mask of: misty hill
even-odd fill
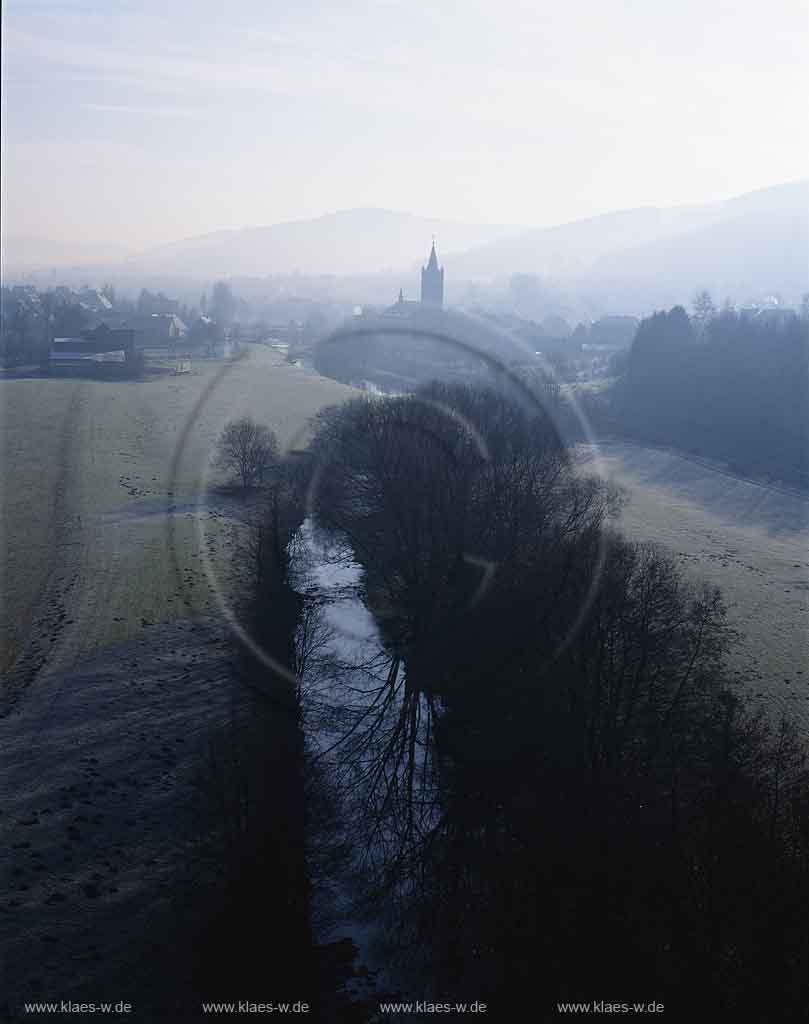
[[[692,293],[696,287],[708,287],[720,300],[725,296],[741,297],[757,293],[780,292],[797,295],[809,288],[809,181],[748,194],[721,204],[719,216],[710,224],[668,237],[636,245],[600,258],[593,269],[606,282],[631,281],[638,288],[662,281],[672,297]]]
[[[707,286],[719,302],[729,295],[741,303],[779,291],[789,303],[809,288],[809,180],[763,189],[721,202],[673,207],[648,207],[619,211],[546,228],[525,230],[496,225],[459,223],[383,209],[360,208],[271,226],[218,231],[151,248],[135,255],[119,250],[101,253],[97,248],[4,237],[4,275],[49,284],[59,274],[59,282],[112,281],[136,286],[178,290],[218,278],[257,278],[292,276],[288,288],[315,290],[319,296],[339,293],[346,301],[391,302],[400,284],[416,295],[418,265],[426,256],[433,234],[446,269],[450,295],[461,296],[463,282],[505,279],[518,273],[544,277],[537,301],[547,305],[547,285],[557,286],[560,308],[578,309],[577,300],[586,297],[586,310],[641,312],[657,307],[689,302],[697,290]]]
[[[677,231],[680,224],[700,223],[705,216],[702,207],[685,208],[681,211],[649,207],[614,212],[550,227],[534,229],[514,234],[474,248],[467,252],[448,255],[445,261],[448,273],[459,278],[484,279],[510,273],[543,274],[565,274],[582,272],[590,267],[600,258],[612,252],[640,242],[652,241]]]
[[[513,273],[544,274],[601,284],[662,283],[679,294],[684,288],[688,295],[701,286],[736,290],[753,288],[799,290],[808,286],[806,257],[809,234],[809,180],[763,189],[718,203],[667,208],[651,207],[620,211],[552,227],[521,232],[446,258],[447,274],[459,278],[488,278]]]
[[[432,235],[436,236],[442,251],[467,249],[499,238],[516,229],[491,225],[458,223],[388,210],[360,208],[271,226],[219,231],[149,249],[128,262],[129,267],[207,277],[242,275],[261,276],[299,271],[308,274],[346,274],[410,268],[423,252],[426,259]]]

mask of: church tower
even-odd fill
[[[444,275],[444,268],[439,268],[437,258],[434,240],[433,242],[427,266],[422,268],[421,275],[421,303],[441,307],[443,306]]]

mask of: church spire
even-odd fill
[[[430,305],[443,306],[444,269],[439,267],[435,246],[435,240],[434,235],[427,265],[421,269],[421,303]]]

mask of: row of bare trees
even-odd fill
[[[610,525],[621,498],[602,482],[578,476],[549,416],[540,407],[485,389],[434,385],[413,396],[377,402],[359,400],[321,414],[310,452],[275,485],[257,565],[263,565],[255,608],[289,609],[289,615],[257,615],[253,629],[266,648],[282,651],[297,683],[303,721],[321,732],[311,738],[316,762],[327,765],[356,854],[410,958],[420,960],[422,990],[447,999],[484,999],[503,1020],[510,1003],[551,1015],[557,1000],[655,998],[676,1013],[686,993],[703,992],[701,1006],[716,1019],[752,1010],[759,1021],[798,1019],[809,997],[805,967],[809,953],[809,801],[804,746],[793,726],[751,714],[724,664],[732,641],[720,593],[686,580],[665,551],[627,542]],[[309,529],[330,540],[333,559],[361,565],[361,596],[379,628],[379,643],[350,662],[329,652],[318,613],[327,597],[295,570],[295,528],[306,516]]]
[[[767,1019],[787,1019],[807,995],[801,964],[809,952],[809,795],[802,743],[788,722],[776,727],[750,713],[725,668],[725,653],[733,640],[719,592],[686,580],[665,551],[627,542],[609,526],[621,498],[600,481],[578,477],[548,415],[490,390],[434,385],[415,396],[379,402],[358,401],[322,415],[311,457],[316,486],[310,488],[310,507],[321,529],[343,538],[364,572],[364,597],[380,627],[389,666],[347,723],[335,765],[350,806],[359,805],[360,838],[379,885],[399,911],[401,932],[423,951],[433,991],[503,1004],[505,991],[519,1001],[587,998],[594,990],[634,995],[642,975],[651,994],[672,1005],[684,987],[709,986],[716,1013],[756,1005]],[[779,1017],[766,1017],[777,982]]]

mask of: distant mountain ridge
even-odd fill
[[[151,271],[164,269],[208,276],[265,275],[276,273],[347,274],[409,269],[420,259],[425,261],[434,235],[442,251],[463,250],[492,241],[517,230],[513,227],[484,224],[467,224],[376,208],[359,208],[324,215],[313,219],[292,221],[269,226],[220,231],[179,241],[149,249],[128,261],[131,267],[143,266]]]
[[[662,254],[670,250],[685,253],[689,248],[688,237],[704,252],[711,249],[711,231],[717,229],[717,237],[726,237],[728,224],[735,221],[743,235],[755,229],[769,251],[778,244],[769,236],[792,235],[791,226],[809,224],[809,179],[767,188],[715,203],[669,207],[648,207],[619,211],[551,227],[521,232],[446,258],[448,274],[462,278],[491,278],[501,274],[549,274],[561,277],[594,273],[617,277],[625,273],[647,273],[646,259],[651,256],[656,273],[665,272],[667,260]],[[748,252],[746,257],[755,263],[755,252]],[[787,248],[793,256],[794,244],[787,243]],[[719,259],[724,253],[718,250],[715,255]]]
[[[501,225],[461,223],[383,209],[360,208],[270,226],[218,231],[166,244],[128,255],[121,251],[73,265],[73,272],[116,279],[209,281],[221,278],[300,274],[344,277],[389,271],[408,276],[427,257],[433,235],[451,289],[463,281],[505,280],[515,274],[537,275],[568,291],[594,296],[605,307],[630,311],[690,300],[696,289],[708,287],[719,301],[727,295],[743,299],[766,291],[797,295],[809,290],[809,179],[762,189],[719,202],[669,207],[645,207],[618,211],[545,228],[522,229]],[[13,238],[3,238],[4,276],[18,268],[30,273],[39,258],[40,278],[49,279],[42,246],[28,246],[26,259],[18,260]],[[65,273],[69,266],[60,252],[59,264]]]
[[[599,259],[592,272],[605,284],[632,281],[636,287],[648,287],[658,281],[665,282],[667,289],[692,292],[699,287],[709,288],[718,299],[762,293],[797,295],[809,290],[809,188],[805,202],[790,210],[745,208],[732,202],[726,207],[728,217],[690,231],[627,248]]]

